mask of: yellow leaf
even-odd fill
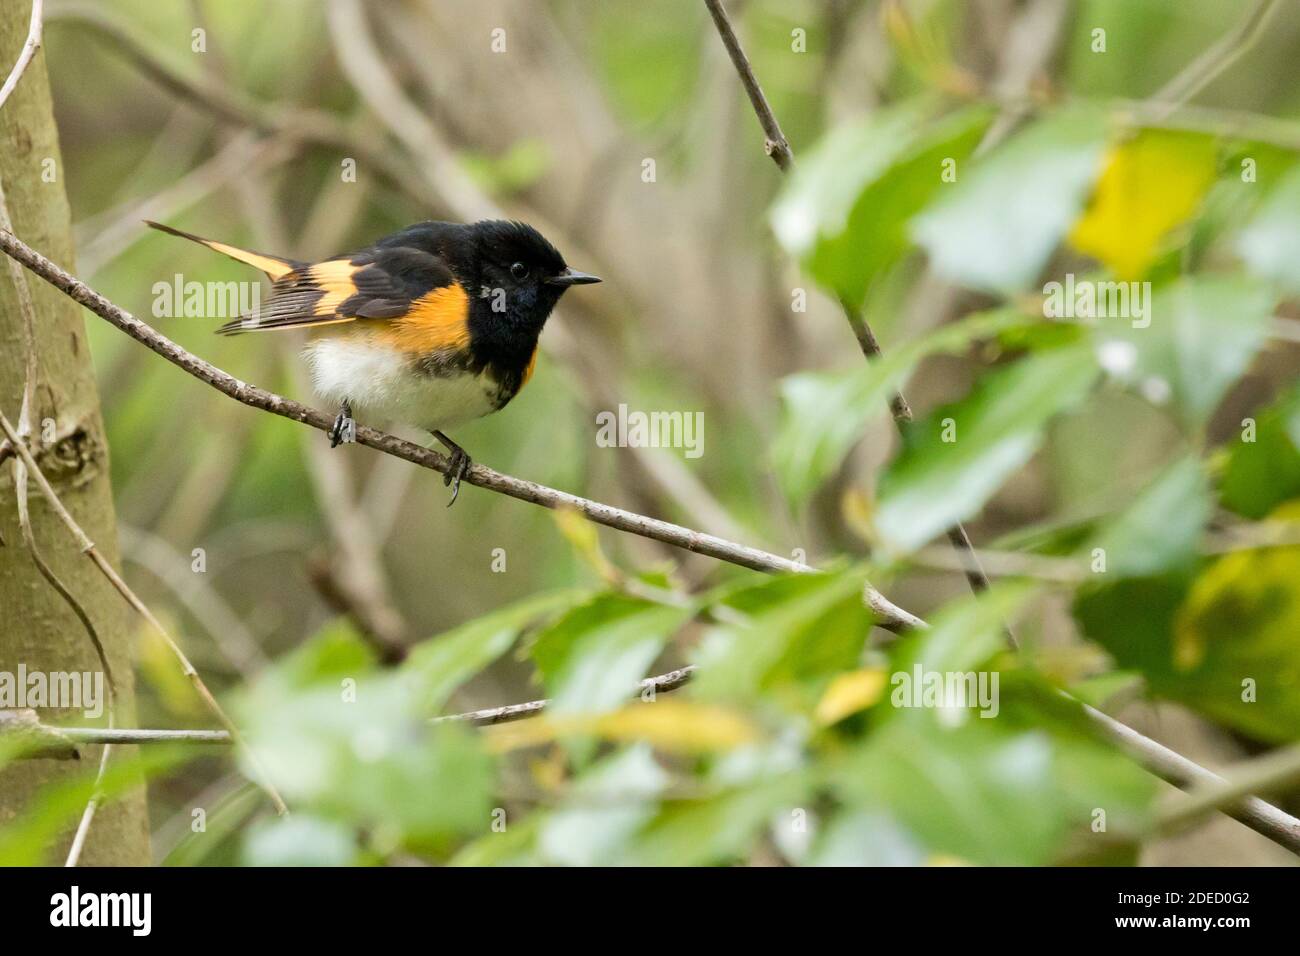
[[[1069,240],[1076,249],[1105,263],[1119,279],[1130,280],[1141,277],[1156,259],[1161,239],[1172,229],[1190,219],[1215,177],[1216,155],[1214,142],[1206,136],[1190,133],[1148,130],[1112,148],[1088,209],[1074,227]]]
[[[875,544],[879,538],[873,525],[874,504],[871,498],[858,488],[850,487],[845,492],[841,500],[841,515],[848,529],[868,544]]]
[[[178,717],[197,717],[206,711],[191,682],[184,672],[175,655],[154,628],[139,619],[137,660],[141,683],[150,686],[167,712]],[[174,620],[164,612],[159,612],[160,621],[177,642],[182,642],[184,636]]]
[[[1295,585],[1300,579],[1300,546],[1283,546],[1240,550],[1225,555],[1207,567],[1192,586],[1175,619],[1173,641],[1174,664],[1178,671],[1190,671],[1204,664],[1215,639],[1243,652],[1274,661],[1274,671],[1290,669],[1292,681],[1300,674],[1295,663],[1295,635],[1300,632],[1300,592]],[[1268,515],[1270,523],[1300,522],[1300,502],[1287,502]]]
[[[619,576],[617,571],[604,554],[599,541],[596,525],[588,520],[580,511],[570,507],[560,507],[555,509],[554,516],[558,528],[581,558],[585,560],[602,579],[608,582],[616,582]]]
[[[631,704],[619,710],[603,714],[561,714],[547,713],[531,720],[492,726],[486,729],[491,748],[500,752],[547,743],[561,737],[580,734],[621,742],[643,741],[660,750],[690,753],[704,753],[731,749],[756,740],[757,732],[748,720],[728,709],[682,701],[657,701],[649,704]]]
[[[883,668],[866,668],[857,671],[842,673],[834,678],[816,707],[815,718],[820,725],[829,726],[851,715],[874,705],[880,698],[887,684],[887,674]]]

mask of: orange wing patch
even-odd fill
[[[362,267],[355,265],[345,259],[336,259],[322,262],[311,266],[305,271],[307,280],[323,293],[312,309],[312,314],[316,316],[333,316],[340,305],[357,291],[352,278]]]
[[[457,282],[447,286],[436,288],[412,302],[407,313],[393,320],[376,321],[372,326],[376,340],[404,352],[423,355],[432,352],[462,350],[468,347],[470,340],[468,320],[469,300],[465,290]]]

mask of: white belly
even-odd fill
[[[366,423],[397,422],[431,431],[451,428],[495,411],[496,384],[488,377],[464,372],[438,377],[418,370],[402,355],[390,349],[376,347],[363,339],[323,338],[310,343],[303,352],[310,367],[315,390],[322,399],[336,407],[349,400],[357,417]]]

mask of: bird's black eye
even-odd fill
[[[528,277],[529,271],[526,265],[521,262],[515,262],[510,266],[511,275],[517,280],[523,280]]]

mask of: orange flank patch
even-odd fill
[[[370,323],[376,340],[402,351],[422,355],[439,351],[460,350],[468,347],[470,340],[468,323],[469,305],[468,295],[458,283],[432,290],[414,301],[406,314],[397,318]]]
[[[520,389],[529,382],[534,373],[538,355],[540,350],[535,345],[533,353],[525,370],[520,385]]]

